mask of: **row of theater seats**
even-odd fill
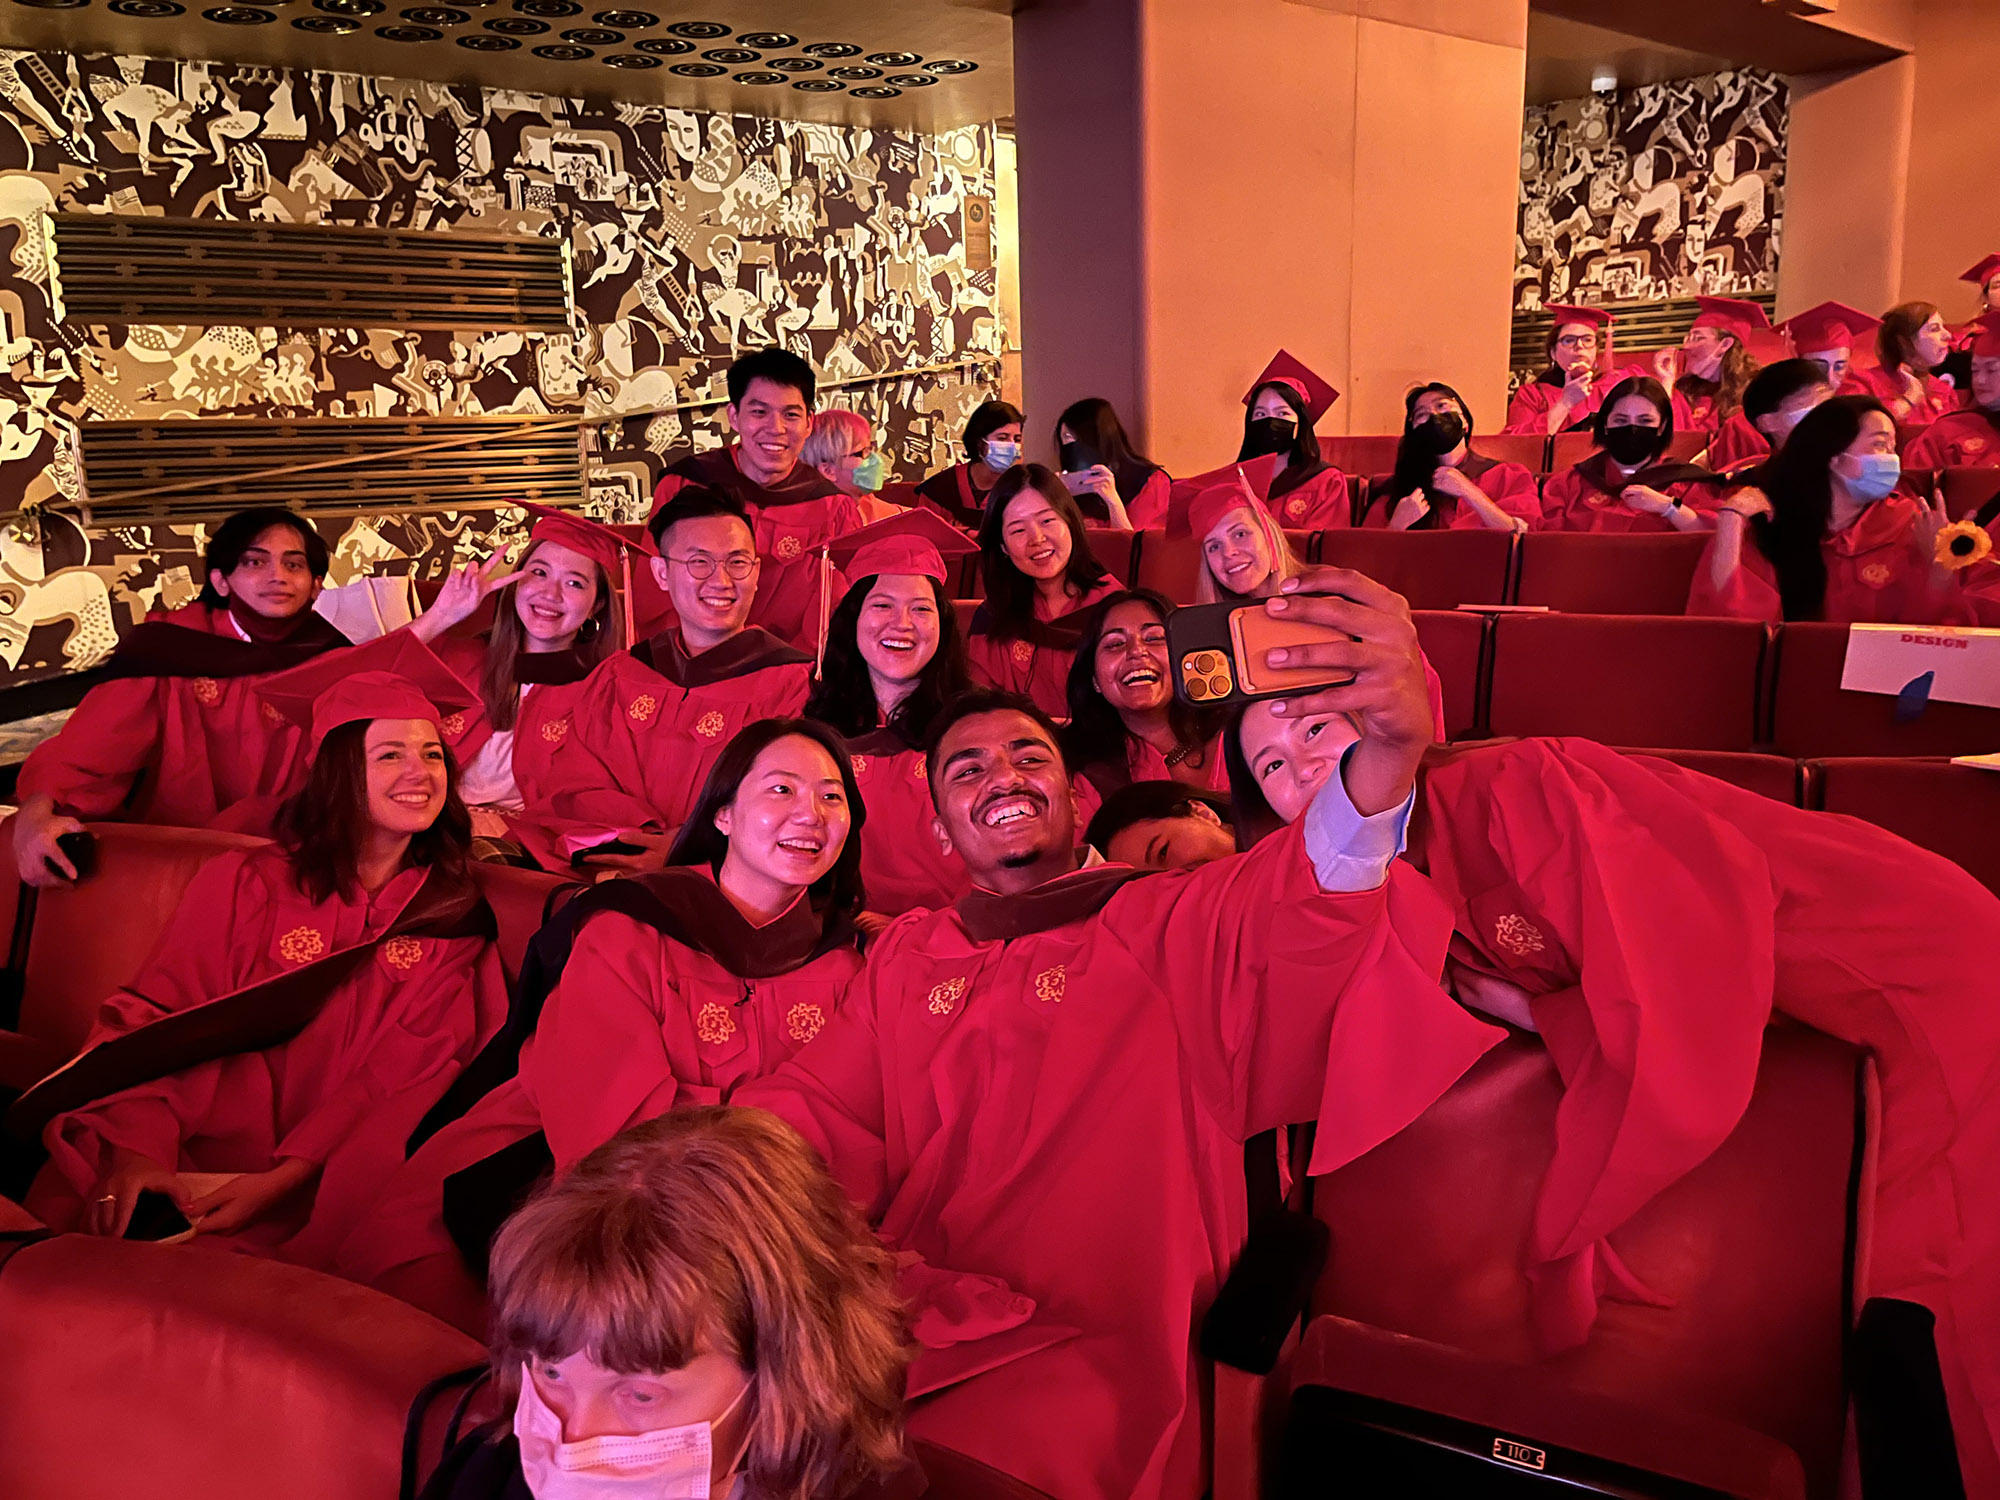
[[[1773,1031],[1749,1115],[1721,1150],[1619,1232],[1620,1254],[1672,1307],[1607,1306],[1588,1345],[1540,1360],[1529,1342],[1520,1259],[1537,1186],[1551,1154],[1560,1079],[1539,1040],[1523,1034],[1506,1041],[1405,1133],[1316,1185],[1312,1212],[1331,1229],[1335,1250],[1305,1299],[1315,1321],[1294,1368],[1299,1387],[1450,1410],[1524,1442],[1561,1443],[1751,1497],[1832,1496],[1843,1430],[1842,1350],[1849,1273],[1867,1255],[1867,1217],[1858,1201],[1869,1076],[1855,1050],[1800,1027]],[[428,1316],[369,1290],[298,1268],[188,1249],[65,1238],[46,1243],[0,1235],[0,1464],[11,1500],[122,1492],[143,1472],[149,1492],[234,1498],[282,1491],[297,1500],[411,1493],[438,1455],[478,1346]],[[1,1082],[15,1086],[78,1046],[99,998],[138,970],[202,860],[245,842],[237,836],[113,825],[100,828],[100,871],[75,889],[1,895],[19,1012],[0,1039]],[[1260,1390],[1250,1376],[1217,1370],[1215,1492],[1219,1500],[1255,1495]],[[496,911],[510,980],[561,881],[489,865],[477,874]],[[1018,1500],[1031,1492],[944,1454],[927,1454],[936,1500]],[[1682,758],[1784,796],[1798,788],[1796,767],[1692,754]],[[1309,1410],[1291,1440],[1313,1446]]]

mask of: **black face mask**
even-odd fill
[[[1245,457],[1250,458],[1285,452],[1292,447],[1296,431],[1296,424],[1281,418],[1267,417],[1253,420],[1246,426]]]
[[[1654,458],[1662,445],[1661,429],[1653,426],[1626,425],[1609,427],[1604,430],[1602,446],[1621,467],[1635,468]]]
[[[1466,437],[1464,420],[1455,412],[1445,411],[1434,414],[1415,424],[1410,430],[1411,439],[1422,449],[1440,456],[1452,452]]]

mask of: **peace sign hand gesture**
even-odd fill
[[[472,616],[486,599],[501,588],[518,581],[522,574],[505,572],[507,560],[504,552],[497,551],[481,563],[469,562],[454,568],[448,573],[436,599],[410,629],[428,644]]]

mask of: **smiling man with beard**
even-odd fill
[[[827,1030],[785,1066],[736,1096],[794,1122],[896,1248],[922,1260],[905,1271],[923,1351],[912,1373],[911,1430],[1065,1497],[1195,1497],[1203,1485],[1201,1423],[1192,1331],[1244,1241],[1248,1221],[1242,1141],[1282,1123],[1318,1119],[1315,1171],[1328,1171],[1400,1130],[1501,1035],[1461,1010],[1437,987],[1450,916],[1414,871],[1393,865],[1432,721],[1424,668],[1405,601],[1359,575],[1323,569],[1314,581],[1347,597],[1270,599],[1268,610],[1337,627],[1353,640],[1292,650],[1296,662],[1353,670],[1355,681],[1287,708],[1352,713],[1362,735],[1301,820],[1251,853],[1164,875],[1100,863],[1078,867],[1073,789],[1050,720],[1026,700],[994,690],[963,695],[934,721],[927,746],[936,838],[963,858],[976,888],[948,910],[909,913],[887,929]]]

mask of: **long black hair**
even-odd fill
[[[1066,426],[1076,439],[1095,447],[1099,459],[1114,475],[1116,489],[1121,499],[1130,503],[1160,466],[1136,450],[1110,402],[1102,398],[1090,397],[1074,402],[1062,411],[1052,432],[1052,440],[1060,452],[1060,432]]]
[[[1325,466],[1315,431],[1304,410],[1304,403],[1298,392],[1286,382],[1270,381],[1255,387],[1245,408],[1244,435],[1237,462],[1244,462],[1255,456],[1252,452],[1252,427],[1256,405],[1266,392],[1277,394],[1292,411],[1296,423],[1292,443],[1286,451],[1287,461],[1283,473],[1300,470],[1309,474]]]
[[[913,690],[895,709],[884,726],[867,665],[858,647],[858,627],[861,611],[878,578],[872,574],[855,581],[830,614],[822,667],[803,711],[807,717],[825,722],[839,733],[854,738],[886,726],[913,749],[922,743],[931,720],[947,700],[971,685],[965,647],[953,603],[938,580],[927,578],[940,616],[938,648],[920,672]]]
[[[1163,626],[1177,607],[1166,596],[1152,589],[1134,588],[1101,599],[1085,628],[1070,667],[1066,688],[1070,720],[1063,733],[1067,762],[1080,770],[1092,766],[1108,766],[1122,776],[1126,768],[1127,729],[1116,708],[1098,690],[1095,679],[1095,657],[1110,614],[1121,605],[1135,601],[1148,607]],[[1186,705],[1176,695],[1168,698],[1168,721],[1179,743],[1192,747],[1207,743],[1221,728],[1221,716]]]
[[[994,432],[1007,425],[1023,423],[1024,417],[1020,410],[1004,400],[989,399],[976,408],[968,420],[962,434],[962,446],[969,462],[983,462],[985,440]]]
[[[1658,453],[1663,456],[1674,435],[1673,400],[1659,380],[1649,375],[1633,375],[1622,380],[1608,392],[1590,421],[1590,430],[1596,443],[1601,447],[1613,406],[1627,397],[1639,397],[1648,401],[1660,417]]]
[[[1027,489],[1035,490],[1067,524],[1072,548],[1063,581],[1083,597],[1111,576],[1091,550],[1080,509],[1054,472],[1041,464],[1021,464],[1005,472],[989,492],[978,535],[986,607],[1001,637],[1019,637],[1034,622],[1037,592],[1033,581],[1019,571],[1006,553],[1003,533],[1006,508]]]
[[[728,849],[728,838],[715,827],[716,812],[731,804],[758,756],[778,740],[794,735],[810,739],[826,750],[838,770],[850,808],[850,825],[843,848],[833,867],[809,888],[809,900],[824,917],[850,918],[863,909],[865,895],[860,871],[861,843],[867,811],[854,776],[851,753],[840,735],[829,726],[811,718],[768,718],[752,722],[731,739],[714,763],[666,858],[669,865],[705,865],[718,876]]]
[[[1473,417],[1468,405],[1455,389],[1444,383],[1433,381],[1412,388],[1405,396],[1405,420],[1386,494],[1386,504],[1391,513],[1399,500],[1415,491],[1421,491],[1430,502],[1430,508],[1410,529],[1432,529],[1440,526],[1440,496],[1432,489],[1432,480],[1441,457],[1413,439],[1416,403],[1426,395],[1442,395],[1454,403],[1463,421],[1465,442],[1469,451],[1474,429]]]
[[[276,840],[287,855],[297,887],[311,900],[319,903],[337,896],[350,901],[359,895],[359,864],[362,845],[373,825],[368,809],[365,739],[370,720],[358,720],[335,727],[326,736],[309,766],[304,786],[281,806],[276,821]],[[439,869],[455,882],[468,879],[473,824],[459,793],[459,771],[454,756],[439,736],[447,777],[444,803],[433,825],[411,837],[405,864]]]
[[[198,602],[222,609],[227,602],[209,579],[214,572],[226,575],[235,572],[243,557],[265,531],[275,526],[286,526],[298,534],[312,578],[323,581],[330,568],[329,548],[314,527],[304,516],[280,506],[249,508],[231,515],[216,530],[209,541],[204,554],[202,586]]]
[[[1777,575],[1784,620],[1809,622],[1823,617],[1828,576],[1823,548],[1832,511],[1831,462],[1858,440],[1870,412],[1889,416],[1886,406],[1871,396],[1849,395],[1830,398],[1805,416],[1763,470],[1762,487],[1772,507],[1772,516],[1751,519],[1751,535]]]

